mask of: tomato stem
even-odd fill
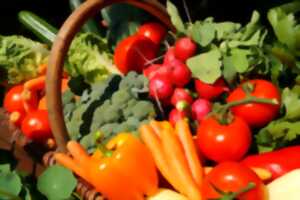
[[[225,125],[231,123],[234,118],[234,116],[230,114],[229,109],[235,106],[237,106],[250,103],[258,103],[265,104],[278,105],[279,103],[277,99],[272,99],[260,98],[253,96],[252,96],[249,94],[248,93],[244,99],[231,102],[224,105],[222,105],[215,111],[218,121],[219,119],[220,124],[224,124]]]
[[[232,107],[241,105],[251,103],[261,103],[266,104],[277,105],[280,103],[275,99],[258,98],[254,96],[252,96],[248,95],[250,96],[246,96],[246,98],[242,100],[235,101],[228,103],[225,105],[224,104],[224,108],[227,112],[228,109]]]
[[[221,190],[213,184],[211,184],[212,186],[215,190],[217,192],[222,195],[224,195],[221,198],[213,199],[210,200],[234,200],[240,195],[244,193],[248,192],[254,188],[255,188],[256,184],[252,182],[249,182],[247,186],[236,192],[225,192]]]

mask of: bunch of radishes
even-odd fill
[[[214,85],[207,84],[192,78],[190,69],[186,66],[186,60],[196,54],[197,50],[197,44],[188,37],[182,37],[176,41],[175,45],[169,48],[164,56],[163,64],[152,64],[144,70],[144,75],[149,78],[149,91],[150,95],[153,99],[158,100],[165,106],[173,105],[173,107],[169,114],[169,121],[174,124],[177,121],[184,118],[191,118],[199,123],[210,112],[212,108],[211,100],[223,93],[225,89],[224,82],[221,80],[217,81]],[[190,86],[193,81],[195,84],[191,87],[195,87],[196,93],[191,91],[187,86]]]

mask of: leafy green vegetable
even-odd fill
[[[0,69],[1,69],[7,72],[7,79],[10,84],[16,84],[33,78],[38,75],[38,68],[40,64],[46,63],[49,52],[45,45],[31,40],[21,36],[0,36]]]
[[[71,196],[71,195],[77,184],[77,181],[71,171],[63,167],[57,165],[53,165],[55,166],[48,167],[38,179],[37,188],[38,186],[39,191],[43,193],[49,200],[61,200],[66,199]]]
[[[96,34],[92,33],[82,33],[77,36],[73,41],[68,52],[66,70],[72,77],[76,77],[82,75],[87,83],[92,83],[97,81],[106,79],[110,73],[118,73],[115,66],[113,64],[112,59],[112,55],[107,52],[108,48],[106,40],[102,38]]]
[[[207,83],[214,83],[221,75],[221,66],[222,64],[220,60],[221,59],[221,55],[220,51],[216,49],[217,50],[212,50],[206,53],[203,53],[187,60],[187,64],[190,69],[192,73],[194,78],[197,78]]]
[[[192,26],[191,31],[192,39],[199,44],[204,47],[211,43],[215,37],[216,31],[215,27],[213,23],[202,23],[199,21],[198,21]]]
[[[22,185],[20,177],[18,176],[16,172],[12,171],[10,171],[10,169],[9,165],[2,165],[0,169],[0,199],[7,200],[11,199],[19,195],[20,191],[21,191]]]
[[[182,20],[179,14],[179,12],[174,4],[169,0],[168,0],[166,5],[167,9],[167,11],[171,19],[171,21],[174,26],[177,30],[178,31],[182,33],[185,33],[186,32],[186,28],[185,25]]]
[[[287,46],[295,55],[299,56],[300,54],[300,27],[296,20],[296,13],[300,11],[300,2],[296,1],[290,3],[279,6],[269,10],[268,15],[268,19],[270,23],[271,24],[275,34],[279,41]]]
[[[256,141],[258,145],[259,151],[270,151],[280,147],[285,146],[289,144],[300,136],[300,122],[298,121],[300,118],[300,86],[297,85],[292,88],[293,89],[285,88],[282,93],[282,101],[285,112],[283,116],[278,119],[273,121],[264,128],[260,130],[256,137]]]

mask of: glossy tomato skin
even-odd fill
[[[144,36],[148,38],[158,46],[165,37],[167,33],[167,31],[165,27],[159,23],[155,22],[148,22],[150,23],[146,23],[139,27],[138,32],[138,34]]]
[[[239,116],[245,120],[251,127],[261,127],[265,125],[274,119],[277,115],[279,111],[280,107],[280,93],[276,86],[270,82],[265,80],[259,79],[247,81],[254,86],[254,90],[251,93],[251,95],[260,98],[270,99],[270,100],[274,99],[279,103],[276,105],[266,104],[252,103],[236,106],[231,108],[231,110],[235,115]],[[245,98],[246,94],[241,85],[230,93],[227,99],[227,102],[231,102],[241,100]]]
[[[264,185],[258,176],[251,169],[247,167],[242,164],[235,162],[223,162],[212,169],[209,173],[205,178],[203,183],[201,189],[204,199],[216,199],[222,196],[210,185],[212,184],[222,191],[225,192],[238,192],[245,188],[251,182],[255,184],[254,188],[245,193],[240,194],[236,199],[243,200],[266,200],[268,195]]]
[[[49,122],[48,116],[48,112],[45,110],[37,110],[29,113],[26,116],[22,122],[21,129],[25,136],[30,139],[37,142],[45,142],[47,139],[52,137],[52,134]]]
[[[202,120],[197,130],[197,143],[199,149],[205,157],[216,162],[233,161],[237,161],[241,159],[247,152],[250,146],[251,142],[251,131],[249,127],[246,122],[242,119],[236,116],[231,123],[227,124],[221,124],[214,116],[210,116]]]
[[[25,113],[24,102],[22,98],[22,93],[24,88],[23,85],[17,85],[9,89],[4,98],[3,107],[9,112],[15,112]],[[35,105],[37,105],[38,99],[34,92],[31,96],[30,101],[29,99],[30,104]]]
[[[130,71],[136,71],[140,73],[141,73],[146,66],[145,65],[148,61],[154,59],[156,56],[158,48],[157,47],[151,40],[143,36],[138,35],[134,35],[126,38],[120,42],[118,44],[115,49],[114,57],[114,61],[116,65],[121,73],[126,74]]]
[[[204,82],[198,79],[195,80],[195,88],[199,96],[200,97],[208,100],[212,100],[218,97],[223,93],[229,91],[228,87],[226,86],[225,81],[221,78],[214,82],[216,83],[210,84],[204,83]]]

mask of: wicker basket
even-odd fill
[[[57,144],[57,151],[63,152],[67,152],[66,145],[69,139],[69,138],[64,120],[62,105],[60,88],[61,86],[61,76],[65,57],[71,42],[75,35],[80,29],[84,22],[101,10],[101,9],[116,3],[127,3],[143,9],[147,11],[157,18],[170,29],[174,30],[164,6],[155,0],[88,0],[70,15],[61,28],[52,47],[49,63],[49,67],[47,71],[46,96],[48,104],[49,116],[52,131]],[[99,200],[104,198],[100,194],[93,190],[91,186],[79,179],[79,183],[76,190],[83,199],[94,200]],[[44,157],[44,163],[48,164],[53,164],[53,161],[51,153],[47,153]]]

